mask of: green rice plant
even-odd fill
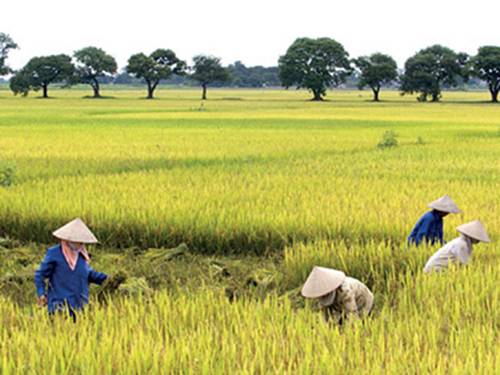
[[[420,136],[418,136],[416,140],[416,144],[419,145],[424,145],[426,143],[422,137]]]
[[[15,168],[12,166],[3,166],[3,168],[0,164],[0,187],[8,187],[12,185],[14,181],[15,173]]]
[[[390,148],[398,146],[398,139],[397,141],[398,134],[392,130],[388,130],[390,131],[386,131],[383,135],[382,138],[376,146],[380,149]]]

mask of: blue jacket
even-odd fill
[[[437,242],[444,243],[443,236],[443,219],[437,212],[433,210],[428,212],[421,217],[416,224],[408,238],[408,243],[411,244],[420,245],[423,240],[428,244],[434,245]]]
[[[75,269],[71,270],[62,252],[61,245],[57,245],[48,249],[46,255],[39,268],[35,273],[35,283],[38,296],[47,295],[48,301],[48,308],[49,314],[63,308],[67,305],[72,310],[80,310],[84,305],[88,303],[89,295],[89,283],[102,284],[108,276],[106,274],[94,271],[81,255],[78,257]],[[46,288],[45,279],[48,279],[48,287]]]

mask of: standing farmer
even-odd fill
[[[108,278],[106,274],[94,271],[89,264],[89,256],[84,244],[93,244],[98,242],[94,235],[81,219],[77,218],[53,232],[54,237],[60,240],[59,244],[48,249],[46,255],[39,268],[35,273],[35,281],[38,297],[39,306],[47,305],[50,314],[68,309],[71,316],[75,318],[74,312],[80,310],[89,302],[89,283],[101,284]],[[48,286],[44,280],[48,280]]]
[[[479,242],[491,242],[484,227],[479,220],[461,225],[456,228],[460,235],[460,236],[451,241],[441,248],[433,255],[431,257],[425,265],[424,272],[439,271],[447,269],[450,263],[467,264],[472,254],[472,247]]]
[[[343,272],[327,268],[315,266],[309,276],[302,288],[301,292],[304,297],[317,299],[324,313],[325,320],[329,321],[332,317],[336,323],[342,324],[344,319],[347,319],[352,316],[359,317],[369,314],[373,306],[373,295],[368,287],[355,278],[347,277]]]
[[[433,209],[432,210],[423,215],[416,224],[408,238],[408,243],[418,246],[424,241],[427,244],[433,245],[437,242],[444,244],[443,233],[443,218],[451,213],[460,213],[460,210],[448,195],[444,195],[444,196],[432,202],[427,206]]]

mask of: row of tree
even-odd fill
[[[464,53],[457,53],[451,49],[440,45],[435,45],[421,50],[407,60],[404,67],[404,71],[400,74],[396,63],[392,57],[379,53],[352,59],[342,45],[333,39],[327,38],[312,39],[308,38],[298,38],[288,49],[285,55],[281,56],[279,60],[279,68],[281,81],[285,87],[291,87],[306,88],[313,93],[313,100],[322,100],[328,88],[337,86],[345,82],[347,77],[353,73],[357,74],[359,79],[358,84],[360,88],[367,86],[373,90],[375,102],[379,100],[379,92],[384,85],[393,84],[398,84],[402,93],[418,93],[418,100],[423,101],[439,101],[443,87],[456,87],[460,81],[467,81],[472,77],[476,77],[486,82],[493,102],[498,102],[498,94],[500,90],[500,47],[494,46],[485,46],[479,48],[477,55],[469,56]]]
[[[35,91],[42,90],[43,97],[47,99],[49,85],[56,82],[63,82],[67,85],[82,83],[90,85],[96,98],[101,96],[100,89],[100,78],[117,73],[117,64],[115,59],[100,48],[92,47],[87,47],[75,52],[72,57],[64,54],[36,57],[32,58],[22,69],[16,72],[10,80],[10,87],[14,94],[28,95],[29,91]],[[223,82],[229,80],[228,70],[222,66],[218,57],[200,55],[193,58],[193,66],[189,68],[183,60],[179,59],[173,51],[168,49],[158,49],[149,55],[142,53],[134,54],[129,58],[126,71],[136,77],[143,80],[147,86],[147,98],[152,100],[155,91],[161,80],[167,79],[174,74],[180,76],[189,74],[192,80],[198,81],[202,88],[202,99],[206,99],[206,92],[209,84],[215,82]],[[9,51],[18,47],[16,43],[7,35],[0,32],[0,75],[13,72],[4,64]]]
[[[186,77],[202,86],[202,99],[206,99],[207,87],[211,85],[220,85],[237,77],[242,85],[249,84],[244,80],[254,74],[267,74],[270,82],[277,83],[278,76],[284,87],[306,88],[312,92],[314,100],[323,100],[327,89],[344,84],[349,77],[356,76],[359,89],[369,86],[374,93],[374,100],[378,102],[381,88],[390,85],[397,85],[403,94],[417,92],[419,101],[440,101],[442,88],[451,88],[474,77],[486,82],[493,102],[497,102],[500,89],[500,46],[481,46],[475,56],[459,53],[438,44],[421,50],[406,61],[403,72],[399,72],[396,62],[391,56],[379,53],[352,59],[341,44],[330,38],[298,38],[280,58],[278,68],[247,68],[239,62],[224,68],[218,57],[199,55],[194,57],[192,67],[188,65],[170,49],[158,49],[149,55],[139,53],[131,56],[125,69],[127,75],[147,84],[147,98],[153,98],[155,90],[161,82],[172,77]],[[14,73],[9,85],[14,94],[26,95],[32,90],[42,90],[43,97],[47,97],[49,85],[56,82],[68,85],[79,83],[89,84],[93,88],[94,97],[100,97],[100,83],[117,72],[116,60],[100,48],[89,47],[76,51],[72,57],[62,54],[32,58],[21,70],[14,72],[5,65],[9,50],[17,48],[16,43],[7,35],[0,32],[0,75]]]
[[[43,97],[47,99],[49,85],[56,82],[63,82],[67,85],[81,83],[88,84],[92,87],[95,98],[101,97],[100,88],[100,78],[117,72],[117,64],[114,58],[101,49],[94,47],[87,47],[75,52],[73,58],[63,54],[32,58],[22,69],[16,72],[10,81],[10,87],[14,94],[28,95],[29,91],[35,91],[42,90]],[[127,72],[143,80],[147,85],[147,98],[152,100],[155,91],[161,80],[168,79],[172,74],[181,75],[188,74],[188,68],[185,62],[177,58],[173,51],[166,49],[159,49],[148,55],[141,53],[130,56],[127,67]],[[203,90],[201,98],[206,99],[207,85],[215,81],[222,82],[228,80],[229,76],[226,69],[222,67],[218,58],[200,55],[193,58],[194,63],[190,77],[201,84]]]

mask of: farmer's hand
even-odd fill
[[[47,305],[47,298],[44,294],[43,296],[38,297],[37,303],[39,307],[43,307]]]
[[[117,273],[108,277],[103,284],[101,290],[102,293],[106,292],[107,293],[113,292],[118,289],[119,286],[126,281],[127,277],[126,273],[122,271],[118,271]]]
[[[108,283],[111,287],[111,289],[115,289],[116,288],[120,285],[125,282],[127,278],[127,274],[126,273],[122,271],[118,271],[118,272],[107,279]]]

